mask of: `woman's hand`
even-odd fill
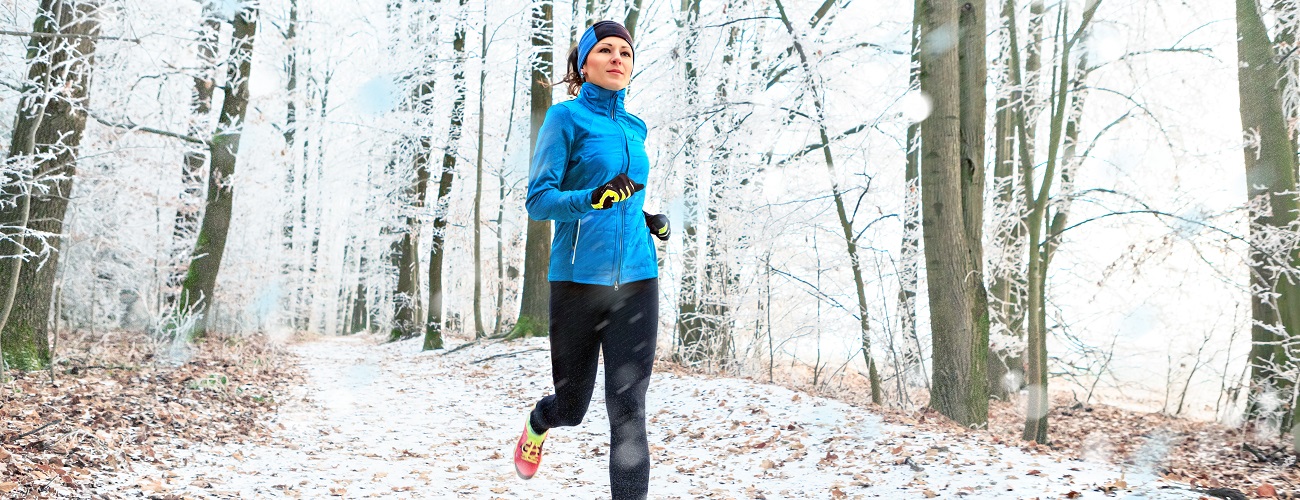
[[[670,234],[669,219],[663,214],[655,214],[653,215],[643,212],[647,226],[652,234],[661,241],[668,241]]]
[[[643,189],[645,185],[639,184],[632,180],[625,174],[620,174],[602,186],[592,191],[591,202],[593,208],[597,210],[604,210],[612,207],[614,203],[624,201]]]

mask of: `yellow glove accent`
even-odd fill
[[[602,207],[608,207],[610,204],[623,201],[624,197],[618,192],[614,190],[606,190],[602,195],[599,202],[591,206],[597,209],[602,209]],[[610,202],[606,204],[606,200],[610,200]]]
[[[661,227],[658,231],[658,234],[662,235],[667,233],[669,229],[668,226],[663,226],[665,227]]]

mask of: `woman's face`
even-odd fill
[[[611,91],[621,91],[629,85],[633,66],[633,53],[631,48],[624,39],[616,36],[610,36],[599,41],[588,54],[583,67],[585,81],[589,82]]]

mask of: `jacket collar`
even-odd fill
[[[624,111],[624,99],[626,90],[614,91],[609,90],[589,82],[582,84],[581,90],[577,99],[594,111],[600,114],[609,115],[616,111]]]

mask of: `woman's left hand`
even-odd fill
[[[668,241],[670,234],[670,228],[669,219],[663,214],[656,214],[652,215],[644,212],[645,216],[646,224],[652,235],[662,241]]]

